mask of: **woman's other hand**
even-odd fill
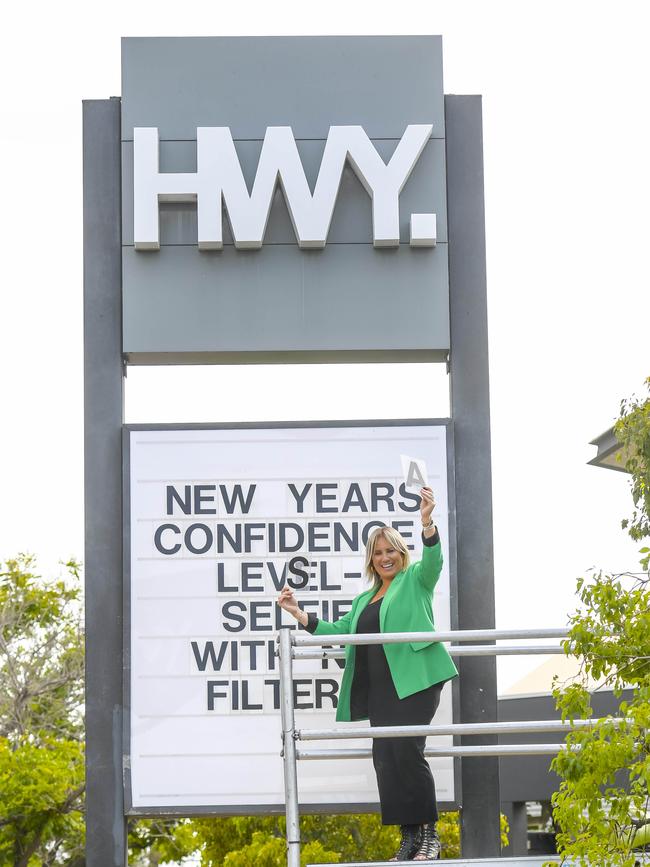
[[[423,527],[425,527],[432,521],[432,513],[435,506],[435,502],[432,489],[429,487],[423,487],[420,492],[421,501],[420,504],[420,510]]]
[[[305,625],[307,621],[307,615],[299,607],[292,589],[287,584],[280,593],[277,599],[277,603],[281,608],[289,613],[303,625]]]

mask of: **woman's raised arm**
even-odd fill
[[[424,548],[421,561],[413,565],[413,573],[427,591],[432,593],[442,570],[443,558],[438,531],[432,517],[435,502],[432,489],[428,487],[422,487],[420,494],[421,498],[420,507]]]

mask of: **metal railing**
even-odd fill
[[[293,659],[335,659],[344,657],[344,650],[323,646],[332,645],[386,644],[410,642],[433,641],[431,632],[313,636],[282,628],[278,638],[285,797],[288,867],[300,867],[299,806],[297,776],[297,760],[359,759],[371,757],[371,749],[344,749],[298,750],[297,741],[423,736],[464,735],[525,734],[547,732],[562,734],[576,727],[593,725],[596,720],[576,721],[572,724],[557,720],[417,726],[393,726],[346,729],[295,729],[293,685]],[[528,755],[554,755],[566,746],[562,743],[525,744],[454,746],[426,748],[424,755],[440,757],[458,756],[462,757]],[[434,633],[435,642],[463,642],[564,638],[569,634],[566,628],[530,630],[460,630]],[[452,646],[447,649],[452,656],[534,654],[552,654],[564,652],[560,645],[474,645],[467,647]]]

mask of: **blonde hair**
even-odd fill
[[[407,568],[410,562],[410,554],[404,538],[398,531],[391,527],[381,526],[372,531],[367,541],[366,548],[364,572],[369,581],[373,581],[375,586],[381,585],[381,580],[373,565],[373,557],[377,541],[381,536],[400,553],[402,557],[402,570]]]

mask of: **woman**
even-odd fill
[[[350,612],[331,624],[301,610],[290,587],[286,586],[279,595],[278,604],[297,619],[309,632],[318,635],[358,633],[433,631],[432,596],[442,568],[443,559],[438,531],[432,519],[434,500],[432,490],[425,486],[421,491],[420,508],[424,549],[421,561],[411,564],[405,540],[395,529],[381,526],[371,533],[366,548],[365,571],[373,586],[355,598]],[[458,672],[445,647],[435,641],[399,644],[346,646],[346,663],[340,691],[336,717],[338,721],[369,719],[371,726],[430,724],[437,708],[443,684],[457,676]],[[373,761],[377,777],[383,824],[399,824],[401,828],[401,845],[392,860],[431,860],[439,857],[440,843],[435,827],[438,818],[433,777],[424,755],[425,737],[373,739]]]

